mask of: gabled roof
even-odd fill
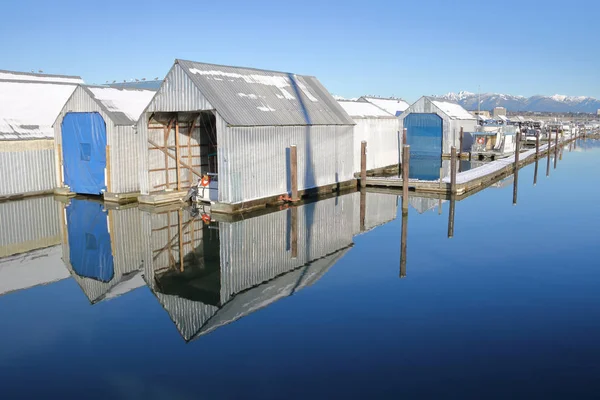
[[[465,109],[458,104],[454,103],[433,98],[428,99],[438,108],[452,119],[469,120],[475,120],[476,118]]]
[[[202,94],[230,126],[272,126],[295,125],[354,125],[353,121],[315,77],[296,75],[290,73],[208,64],[182,60],[175,60]]]
[[[15,71],[0,70],[0,80],[23,81],[30,81],[49,82],[60,83],[83,84],[84,82],[82,78],[78,76],[60,75],[37,73],[31,73]]]
[[[138,120],[144,110],[152,99],[157,91],[131,88],[117,88],[101,86],[82,86],[86,91],[103,109],[108,114],[115,125],[134,125]]]
[[[382,98],[370,96],[362,96],[358,101],[365,101],[375,105],[381,108],[395,116],[398,116],[404,112],[410,105],[405,101],[401,99],[393,98]]]
[[[76,89],[76,84],[46,81],[27,81],[10,79],[8,80],[0,80],[0,140],[50,139],[54,137],[52,125],[68,99]]]
[[[347,113],[353,118],[396,118],[394,115],[375,105],[371,103],[367,102],[363,102],[347,100],[338,100],[338,102]]]

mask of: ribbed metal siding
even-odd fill
[[[396,219],[397,215],[397,202],[398,196],[378,193],[366,193],[365,222],[365,229],[369,230],[381,225],[385,224]]]
[[[0,178],[0,196],[7,196],[47,191],[51,191],[54,187],[55,166],[54,159],[54,152],[49,144],[50,148],[39,150],[33,150],[11,151],[10,152],[0,151],[0,165],[2,169],[2,175]],[[43,140],[43,142],[51,143],[51,141]],[[7,142],[0,142],[1,146]]]
[[[475,130],[476,120],[460,120],[451,118],[437,107],[426,97],[423,97],[412,105],[400,116],[401,122],[401,129],[404,129],[404,118],[411,113],[434,113],[440,116],[443,121],[443,143],[442,147],[443,153],[447,154],[450,153],[452,146],[459,147],[460,143],[460,129],[462,125],[464,132],[471,132]]]
[[[157,93],[146,109],[146,113],[150,113],[158,111],[162,112],[166,112],[210,110],[215,109],[202,94],[180,65],[175,64],[166,76],[164,81]]]
[[[107,144],[110,148],[110,187],[107,191],[113,193],[122,193],[139,191],[139,175],[137,171],[140,166],[139,155],[138,135],[135,134],[134,126],[115,126],[111,118],[83,88],[78,87],[63,108],[54,125],[55,139],[55,156],[58,161],[58,145],[62,145],[63,140],[61,127],[64,116],[69,112],[98,112],[104,120],[106,125]],[[60,182],[60,175],[56,174],[56,181],[60,187],[64,186],[64,182]],[[64,172],[62,175],[64,180]]]
[[[358,211],[359,192],[324,200],[298,207],[298,236],[297,243],[298,253],[296,258],[292,258],[291,247],[291,210],[286,210],[234,223],[219,223],[221,245],[220,254],[221,259],[222,301],[226,301],[234,294],[271,279],[352,244],[353,217]]]
[[[396,118],[355,118],[356,125],[354,128],[354,145],[353,149],[354,165],[353,172],[360,172],[361,164],[361,143],[363,140],[367,142],[367,170],[376,169],[399,164],[399,141],[400,121]]]
[[[26,252],[36,249],[60,244],[59,214],[53,197],[49,196],[0,203],[0,257]]]
[[[219,139],[222,150],[219,154],[219,183],[219,201],[223,203],[238,203],[282,194],[290,191],[287,155],[289,146],[296,145],[298,156],[298,189],[302,190],[347,181],[353,179],[354,160],[353,153],[353,126],[291,126],[287,127],[229,127]]]

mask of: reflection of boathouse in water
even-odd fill
[[[140,236],[140,210],[136,207],[117,209],[106,209],[104,203],[88,200],[72,199],[66,204],[57,202],[62,218],[61,224],[62,236],[62,256],[65,264],[73,277],[92,304],[121,295],[144,285],[141,275]]]
[[[352,193],[233,222],[218,222],[204,223],[200,217],[192,219],[187,211],[175,210],[158,213],[142,213],[142,236],[146,241],[143,258],[145,280],[176,325],[183,338],[188,341],[245,316],[316,282],[342,257],[351,249],[354,235],[395,219],[396,215],[396,196],[369,194]]]

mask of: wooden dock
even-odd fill
[[[515,172],[515,155],[509,157],[494,161],[477,168],[456,174],[456,186],[454,194],[460,196],[482,187],[485,187]],[[413,179],[408,179],[408,187],[410,191],[425,193],[451,194],[451,177],[445,177],[440,180],[428,181]],[[541,158],[554,151],[556,146],[554,143],[550,145],[541,145],[536,157],[536,148],[519,153],[518,164],[519,169]],[[366,187],[374,187],[396,189],[403,188],[404,182],[402,178],[397,176],[375,177],[366,176]]]

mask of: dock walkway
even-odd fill
[[[460,195],[475,189],[493,180],[502,175],[509,175],[514,172],[515,164],[515,155],[507,157],[464,172],[457,173],[456,178],[456,194]],[[419,192],[440,193],[449,193],[451,188],[450,181],[450,175],[441,179],[427,181],[416,179],[409,179],[408,183],[409,189]],[[401,177],[395,176],[387,176],[385,177],[366,177],[366,183],[367,187],[379,187],[402,188],[404,183]],[[534,162],[536,158],[536,150],[532,149],[519,153],[519,168]],[[555,148],[555,144],[549,146],[546,144],[539,147],[539,157],[545,156],[550,151]]]

